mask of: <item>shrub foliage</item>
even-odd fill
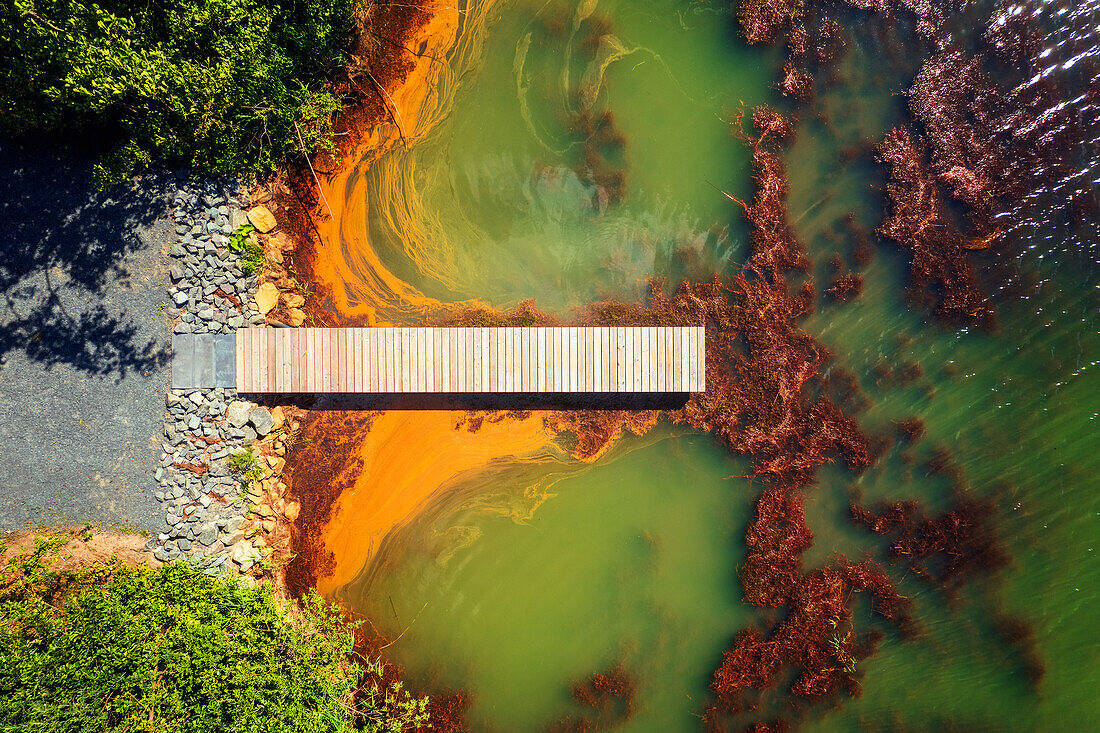
[[[260,174],[270,171],[284,156],[299,149],[331,149],[331,114],[339,105],[327,81],[343,65],[352,29],[354,0],[159,0],[137,3],[126,0],[0,0],[0,132],[19,137],[55,135],[67,140],[76,135],[95,142],[103,152],[95,171],[96,181],[105,186],[158,158],[213,176],[237,170]]]
[[[269,584],[248,588],[232,579],[214,579],[182,563],[156,569],[98,565],[75,574],[53,573],[42,560],[51,547],[41,542],[36,556],[8,564],[0,581],[0,729],[27,731],[286,731],[401,730],[406,723],[422,722],[425,701],[412,699],[396,684],[382,693],[376,684],[363,696],[363,670],[353,659],[353,630],[337,611],[313,593],[290,614],[274,598]]]

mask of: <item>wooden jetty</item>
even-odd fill
[[[175,387],[234,386],[241,393],[678,393],[702,391],[705,387],[704,329],[700,327],[602,327],[396,328],[249,328],[236,331],[234,384],[182,384],[188,377],[173,381]],[[198,369],[203,378],[214,371]],[[192,353],[205,353],[203,346]],[[181,339],[179,349],[187,349]]]

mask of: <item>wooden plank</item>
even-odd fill
[[[419,362],[418,371],[420,375],[420,382],[417,391],[423,393],[430,392],[431,377],[430,346],[429,332],[425,329],[416,329],[418,348],[418,356]]]
[[[237,381],[236,388],[238,392],[248,393],[249,389],[247,371],[247,346],[249,335],[249,329],[238,329],[235,335],[235,354]]]
[[[266,354],[264,350],[264,331],[267,329],[257,329],[253,350],[256,363],[256,378],[254,387],[254,391],[260,393],[264,392],[267,378],[267,365]]]
[[[351,354],[352,364],[351,370],[352,374],[352,378],[350,386],[350,390],[355,393],[362,393],[365,391],[363,382],[364,350],[364,329],[356,328],[350,331]]]
[[[580,351],[581,347],[581,331],[579,327],[571,327],[569,336],[570,356],[570,392],[576,392],[580,390],[581,386],[583,367]]]
[[[310,329],[306,328],[297,329],[297,355],[296,359],[298,363],[297,386],[298,393],[308,393],[309,391],[307,383],[308,375],[308,337]]]
[[[421,387],[421,392],[432,392],[434,366],[432,361],[434,356],[431,332],[427,329],[419,329],[421,350],[420,351],[420,359],[423,361],[422,370],[423,377]]]
[[[666,390],[670,392],[676,392],[676,367],[677,367],[675,346],[676,344],[676,335],[680,329],[669,329],[669,333],[666,337],[667,341],[666,345],[667,359],[667,370]]]
[[[588,327],[580,326],[578,330],[578,391],[585,393],[590,392],[591,378],[591,355],[589,339],[590,336]]]
[[[545,357],[546,335],[546,328],[537,327],[532,330],[532,338],[533,346],[531,359],[532,358],[534,373],[534,391],[540,393],[546,392],[546,366]]]
[[[667,328],[662,327],[657,332],[655,336],[655,341],[657,345],[657,352],[655,357],[659,375],[657,385],[659,391],[664,392],[668,392],[665,382],[667,375],[667,370],[666,366],[667,358],[666,340]]]
[[[517,360],[517,384],[516,388],[518,392],[529,393],[533,391],[532,385],[533,381],[531,373],[531,329],[526,327],[517,328],[516,336],[518,341]]]
[[[299,329],[299,360],[298,387],[300,392],[305,393],[311,392],[309,362],[310,364],[310,336],[313,329],[307,327]]]
[[[511,387],[510,391],[515,392],[523,392],[523,385],[522,373],[523,365],[522,334],[522,328],[515,327],[510,330],[510,353],[509,357],[510,363]]]
[[[694,386],[694,377],[697,366],[696,337],[696,333],[695,329],[691,329],[685,333],[687,342],[686,349],[686,362],[688,369],[685,381],[685,391],[691,391]]]
[[[371,392],[382,392],[382,361],[383,355],[382,338],[382,330],[378,328],[372,328],[367,331],[368,345],[368,363],[370,371],[367,380]]]
[[[705,328],[699,328],[697,340],[698,362],[697,381],[695,387],[695,391],[705,391],[706,356]]]
[[[478,393],[483,390],[482,370],[483,366],[482,362],[483,358],[481,337],[478,331],[472,328],[467,329],[468,356],[467,367],[469,371],[467,378],[469,387],[468,391]]]
[[[449,350],[451,345],[442,329],[433,327],[432,332],[435,356],[434,367],[434,392],[443,393],[449,391],[449,369],[450,355]]]
[[[363,340],[362,355],[363,363],[362,376],[364,393],[369,393],[376,392],[374,381],[375,379],[375,359],[376,353],[375,348],[374,329],[366,329],[362,329]]]
[[[336,336],[336,361],[338,365],[337,383],[333,391],[339,393],[344,393],[348,391],[348,365],[349,361],[348,334],[348,329],[344,328],[338,328]]]
[[[633,391],[633,377],[634,373],[633,352],[633,331],[632,327],[624,327],[623,333],[624,337],[624,391]]]
[[[271,393],[275,391],[275,385],[277,374],[277,362],[275,358],[275,346],[274,329],[268,328],[263,331],[264,335],[263,352],[265,356],[266,374],[266,378],[263,385],[264,392]]]
[[[309,328],[297,328],[295,331],[295,367],[292,379],[293,379],[296,392],[301,393],[308,392],[305,379],[307,375],[308,361],[308,340]]]
[[[247,393],[251,391],[251,376],[250,372],[251,364],[250,352],[251,334],[251,328],[239,329],[236,333],[237,392]]]
[[[561,358],[562,388],[563,392],[571,392],[573,388],[572,345],[572,328],[566,327],[560,332],[562,345]]]
[[[467,339],[462,328],[450,329],[454,345],[454,361],[452,367],[452,378],[449,392],[457,393],[468,391],[466,387],[466,381]]]
[[[614,329],[609,328],[607,329],[602,329],[601,360],[603,366],[600,387],[600,392],[608,392],[612,391],[614,382],[614,366],[615,362],[614,353]]]
[[[314,376],[315,390],[320,393],[326,392],[328,388],[327,371],[326,367],[327,359],[327,329],[323,328],[318,328],[315,334],[315,345],[314,362],[313,367],[315,371]]]
[[[253,363],[252,352],[253,330],[248,327],[237,331],[239,356],[237,377],[238,381],[237,391],[244,393],[254,392],[253,379]]]
[[[512,345],[513,328],[509,327],[497,331],[498,337],[498,359],[499,357],[498,368],[500,371],[500,389],[504,392],[512,392],[512,386],[513,365],[512,360],[514,351]]]
[[[393,334],[394,342],[394,374],[395,390],[399,392],[407,392],[410,384],[410,375],[408,365],[408,349],[406,335],[406,328],[398,327]]]
[[[492,350],[490,356],[492,371],[492,376],[490,381],[492,392],[504,392],[504,376],[502,366],[504,362],[504,341],[501,329],[493,329],[489,332],[492,340]]]
[[[392,334],[390,328],[380,327],[378,331],[377,342],[378,383],[380,392],[390,393],[394,391],[392,381]]]
[[[285,373],[285,366],[288,358],[287,347],[287,341],[282,332],[287,329],[271,329],[273,338],[275,342],[275,360],[273,364],[274,370],[273,390],[276,392],[288,392],[288,380]]]
[[[330,376],[330,383],[325,392],[336,393],[341,391],[341,374],[343,370],[342,350],[340,348],[340,336],[343,329],[335,328],[327,328],[328,346],[328,354],[325,362],[328,368]]]
[[[597,359],[596,352],[598,339],[596,330],[590,326],[584,327],[585,335],[585,345],[584,349],[585,357],[585,372],[586,378],[585,393],[596,392],[596,385],[598,377],[597,372]]]
[[[321,390],[325,393],[331,393],[334,385],[333,373],[335,369],[333,343],[334,329],[330,328],[323,328],[320,333],[321,339],[321,350],[319,354],[318,367],[321,374]]]
[[[601,372],[600,370],[599,391],[604,392],[609,391],[609,382],[611,373],[610,368],[610,331],[607,329],[600,329],[600,342],[598,347],[600,354]]]
[[[648,380],[648,387],[647,391],[651,393],[660,391],[659,386],[660,372],[658,356],[659,352],[658,339],[656,330],[652,329],[645,329],[646,336],[648,343],[647,370],[649,375]]]
[[[358,355],[358,337],[360,329],[354,328],[345,328],[345,334],[347,353],[347,377],[345,387],[345,391],[351,393],[355,393],[359,392],[357,375],[359,362]]]
[[[482,349],[480,337],[475,329],[471,328],[467,328],[468,358],[468,366],[469,372],[467,376],[469,387],[468,391],[475,392],[479,392],[483,389],[482,372]]]
[[[324,349],[323,344],[323,328],[315,328],[310,330],[310,375],[311,391],[315,393],[322,392],[324,388],[324,382],[322,372],[322,361]]]
[[[297,363],[297,337],[299,328],[291,328],[289,329],[284,329],[285,332],[282,337],[284,341],[284,362],[285,384],[283,391],[292,394],[296,392],[295,376]]]
[[[557,342],[556,337],[556,328],[550,327],[546,327],[543,338],[545,342],[543,347],[544,351],[543,358],[544,362],[545,384],[545,391],[553,393],[559,391],[557,386],[556,355]]]
[[[453,393],[462,391],[459,386],[463,380],[464,372],[462,371],[465,354],[465,348],[463,339],[460,334],[461,329],[454,328],[446,329],[449,333],[449,339],[452,343],[450,373],[450,379],[448,387],[448,391]]]
[[[515,343],[517,332],[517,328],[511,327],[504,330],[503,334],[504,338],[504,354],[505,374],[504,387],[505,391],[510,393],[516,391],[515,378],[516,374],[515,363],[515,358],[518,346]]]

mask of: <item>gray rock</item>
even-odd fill
[[[251,426],[247,425],[242,428],[243,434],[242,439],[242,445],[251,445],[257,438],[257,433]]]
[[[197,315],[199,319],[206,321],[212,320],[214,315],[214,311],[210,308],[206,308],[199,311]]]
[[[248,570],[254,563],[260,559],[260,552],[254,548],[250,542],[242,540],[235,543],[232,547],[232,551],[231,556],[233,561],[240,565],[242,570]]]
[[[200,418],[196,415],[191,415],[187,421],[187,426],[192,430],[198,429],[201,424]]]
[[[270,412],[264,407],[257,406],[250,411],[249,416],[249,421],[254,428],[259,436],[265,436],[271,431],[274,426],[274,420]]]
[[[163,547],[159,547],[154,550],[153,554],[156,559],[162,562],[167,562],[171,559],[168,553]]]
[[[173,299],[176,304],[181,306],[187,303],[189,299],[188,293],[182,291],[178,291],[173,295]]]
[[[218,538],[218,530],[213,524],[206,524],[198,534],[197,541],[201,544],[208,547],[214,544]]]
[[[170,277],[173,282],[177,282],[181,280],[185,277],[185,269],[180,265],[174,265],[170,270]]]
[[[226,418],[229,424],[235,428],[240,428],[244,426],[248,423],[252,406],[250,403],[239,401],[233,401],[228,407],[226,414]]]

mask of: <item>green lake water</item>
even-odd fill
[[[803,324],[837,355],[834,364],[857,373],[872,404],[858,419],[870,434],[894,434],[893,421],[916,415],[929,429],[907,465],[898,446],[861,477],[828,465],[807,495],[807,517],[816,542],[804,559],[808,568],[828,563],[837,553],[883,560],[884,542],[850,523],[846,508],[854,491],[868,500],[920,499],[936,510],[948,501],[947,482],[922,467],[935,446],[949,449],[974,494],[996,498],[998,532],[1013,561],[1008,569],[970,583],[950,605],[938,591],[893,567],[926,632],[905,643],[889,632],[875,657],[862,662],[863,696],[812,712],[804,725],[810,730],[1089,730],[1099,725],[1100,519],[1098,271],[1088,254],[1064,251],[1068,234],[1035,231],[1036,244],[1018,263],[1034,280],[999,300],[1000,329],[992,333],[943,328],[905,304],[906,258],[882,242],[865,273],[865,293],[853,303],[823,304]],[[432,213],[425,261],[446,263],[442,270],[421,271],[403,252],[404,233],[377,216],[365,223],[387,267],[429,294],[446,299],[478,297],[503,307],[528,297],[558,313],[604,295],[634,298],[650,274],[678,279],[733,272],[747,251],[747,231],[724,191],[743,199],[752,193],[747,149],[728,131],[736,105],[773,101],[778,54],[743,46],[725,3],[623,2],[567,3],[506,3],[494,12],[483,47],[455,54],[461,84],[448,116],[424,143],[392,153],[410,173],[393,206],[414,194]],[[638,682],[636,713],[621,731],[698,731],[710,677],[737,631],[766,617],[743,603],[736,569],[745,557],[744,532],[760,487],[743,478],[747,464],[704,435],[663,424],[642,438],[627,438],[594,464],[504,465],[446,487],[416,521],[394,533],[380,558],[336,596],[399,641],[386,650],[422,690],[467,690],[475,701],[468,716],[476,730],[535,731],[579,710],[568,695],[572,682],[620,663]],[[866,138],[878,139],[902,111],[898,98],[920,58],[883,63],[874,40],[858,36],[832,87],[822,95],[790,152],[790,216],[819,267],[835,252],[850,252],[837,222],[850,212],[871,229],[881,218],[873,163],[838,164],[838,150]],[[611,112],[625,143],[613,157],[626,180],[622,202],[608,203],[574,171],[582,145],[565,120],[583,108]],[[997,636],[990,621],[997,612],[1030,622],[1047,673],[1036,690],[1027,683],[1018,653]],[[924,375],[905,387],[876,384],[874,367],[917,362]],[[581,44],[595,22],[604,23],[608,36],[593,54]],[[515,520],[509,506],[547,495],[526,521]]]

